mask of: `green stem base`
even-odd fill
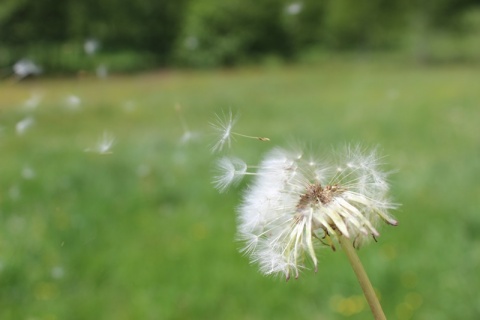
[[[369,305],[375,320],[385,320],[386,318],[379,301],[376,295],[372,285],[355,250],[351,241],[347,238],[341,235],[338,238],[340,244],[343,250],[347,256],[352,267],[356,275],[364,294]]]

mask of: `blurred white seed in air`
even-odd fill
[[[198,48],[199,42],[197,37],[193,36],[188,36],[185,40],[184,44],[186,48],[190,50],[194,50]]]
[[[303,8],[303,4],[300,2],[294,2],[290,4],[285,9],[287,14],[291,15],[295,15],[299,14],[302,10]]]
[[[32,111],[36,109],[40,103],[43,97],[43,95],[37,92],[33,92],[35,93],[32,93],[31,97],[24,102],[24,109],[28,111]]]
[[[90,39],[85,40],[84,45],[84,50],[87,55],[91,55],[95,54],[98,50],[100,46],[100,45],[99,41],[93,38],[88,38]]]
[[[16,123],[15,130],[16,128],[16,133],[19,135],[23,135],[34,123],[35,121],[33,117],[29,116]]]
[[[51,269],[51,274],[52,278],[57,279],[62,279],[65,273],[64,268],[60,266],[56,266]]]
[[[136,103],[134,101],[130,100],[123,102],[123,107],[124,111],[129,113],[135,111],[136,107]]]
[[[175,106],[175,110],[179,118],[183,131],[183,133],[180,139],[180,143],[182,144],[186,144],[198,138],[199,134],[196,132],[190,130],[188,125],[182,113],[182,108],[180,104],[176,104]]]
[[[16,76],[20,79],[30,76],[37,75],[41,73],[42,71],[41,67],[40,67],[31,60],[29,59],[22,59],[18,61],[13,65],[13,70]]]
[[[100,64],[96,69],[96,74],[98,78],[103,79],[107,78],[108,74],[108,69],[106,65],[102,64]]]
[[[92,152],[104,155],[107,154],[111,154],[112,152],[112,148],[115,142],[115,138],[112,134],[107,131],[104,131],[103,135],[102,135],[97,143],[94,147],[85,149],[85,152]]]
[[[21,174],[22,178],[26,180],[31,180],[35,178],[36,174],[34,170],[29,166],[24,166],[22,169]]]
[[[81,106],[81,100],[78,96],[74,95],[68,95],[65,100],[67,109],[73,111],[79,110]]]

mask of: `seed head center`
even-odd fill
[[[318,182],[310,184],[306,187],[305,193],[301,195],[300,199],[297,205],[297,210],[302,210],[309,206],[326,205],[331,202],[334,197],[340,194],[346,190],[338,185],[327,185],[324,187]]]

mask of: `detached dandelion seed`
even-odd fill
[[[175,110],[178,116],[183,130],[183,134],[180,139],[181,144],[185,144],[189,142],[198,138],[198,133],[190,130],[184,117],[183,116],[182,112],[182,108],[180,104],[176,104],[175,106]]]
[[[71,111],[78,111],[81,107],[81,102],[82,104],[81,98],[75,95],[70,95],[65,98],[66,108]]]
[[[27,59],[22,59],[18,61],[13,65],[13,71],[19,80],[30,76],[34,76],[38,75],[42,73],[42,68],[36,64],[31,60]]]
[[[32,111],[36,109],[40,103],[43,97],[43,95],[39,93],[32,93],[31,97],[27,100],[26,100],[24,104],[24,108],[28,111]]]
[[[88,38],[90,39],[86,39],[84,43],[84,50],[87,55],[94,55],[98,50],[100,46],[100,42],[97,40],[93,38]]]
[[[216,118],[215,121],[210,123],[211,127],[218,133],[218,139],[216,143],[212,146],[212,152],[222,151],[225,145],[229,148],[231,147],[231,140],[233,135],[254,139],[261,141],[270,141],[270,139],[265,137],[261,137],[251,136],[235,132],[232,131],[233,127],[237,121],[239,117],[233,115],[232,111],[229,111],[228,114],[223,113],[222,116],[216,114]]]
[[[34,118],[30,116],[27,117],[16,123],[15,129],[17,134],[20,135],[22,135],[26,133],[26,132],[35,122]]]
[[[300,2],[293,2],[287,6],[285,10],[287,14],[292,15],[296,15],[300,13],[302,11],[303,7],[302,3]]]
[[[115,138],[112,134],[105,130],[103,134],[100,138],[96,146],[92,148],[89,148],[85,149],[85,152],[93,152],[104,155],[109,154],[113,153],[112,152],[111,150],[115,142]]]
[[[227,190],[229,186],[237,184],[242,180],[243,176],[247,174],[247,167],[246,163],[242,160],[238,158],[228,157],[223,157],[217,161],[217,174],[214,176],[213,181],[215,187],[219,192],[223,192]]]

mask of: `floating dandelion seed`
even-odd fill
[[[21,59],[14,64],[13,69],[14,72],[16,76],[20,79],[22,79],[29,76],[34,76],[40,74],[43,70],[36,64],[31,60],[27,59]]]
[[[247,171],[247,167],[246,163],[242,160],[238,158],[230,157],[223,157],[217,161],[217,167],[216,165],[217,173],[213,179],[214,186],[219,192],[223,192],[227,190],[230,185],[234,185],[240,182],[244,175],[249,174]]]
[[[252,262],[258,263],[262,272],[266,274],[283,273],[288,280],[292,273],[298,278],[300,269],[304,268],[304,258],[309,255],[316,271],[318,266],[314,241],[326,243],[333,248],[332,238],[346,237],[351,239],[357,247],[371,239],[380,236],[376,226],[379,219],[396,226],[398,222],[388,214],[388,210],[396,207],[387,197],[388,186],[385,173],[379,170],[379,161],[375,152],[365,153],[358,147],[348,148],[339,162],[333,166],[307,159],[303,155],[276,148],[266,156],[259,167],[253,183],[245,194],[243,203],[239,209],[239,224],[238,228],[239,238],[245,242],[244,251],[250,254]],[[227,183],[218,178],[220,187]]]
[[[24,166],[21,172],[21,176],[26,180],[31,180],[35,178],[36,174],[34,170],[29,166]]]
[[[92,55],[96,53],[100,46],[100,44],[98,40],[91,38],[84,41],[84,50],[87,55]]]
[[[295,15],[299,14],[302,10],[303,8],[303,4],[300,2],[294,2],[290,4],[285,8],[286,13],[290,15]]]
[[[63,267],[61,266],[56,266],[51,269],[51,275],[53,279],[60,279],[64,277],[65,273],[65,271]]]
[[[176,104],[175,106],[175,110],[178,116],[183,130],[183,134],[180,139],[181,144],[185,144],[191,141],[196,139],[198,137],[198,133],[194,132],[190,130],[185,119],[182,114],[182,108],[180,104]]]
[[[123,107],[124,111],[130,113],[134,111],[135,111],[136,107],[136,103],[135,102],[131,100],[128,100],[123,103]]]
[[[271,139],[264,137],[258,137],[246,135],[238,133],[232,131],[232,129],[238,119],[237,116],[233,116],[233,114],[230,110],[228,114],[223,113],[223,116],[216,114],[216,118],[215,122],[210,123],[211,127],[218,133],[219,137],[217,142],[211,147],[212,152],[221,151],[226,144],[229,149],[231,146],[231,141],[233,135],[254,139],[262,141],[268,141]]]
[[[70,95],[65,98],[66,106],[69,110],[75,111],[79,109],[80,109],[81,104],[81,100],[78,96],[74,95]]]
[[[8,191],[8,194],[11,199],[15,201],[19,200],[21,197],[21,191],[18,185],[14,185],[10,187]]]
[[[185,47],[190,50],[194,50],[198,48],[199,44],[199,41],[197,37],[195,36],[190,36],[185,39],[184,44]]]
[[[96,74],[98,78],[103,79],[107,78],[108,74],[108,69],[106,65],[102,64],[100,64],[96,69]]]
[[[85,152],[95,152],[103,155],[106,154],[110,154],[112,153],[111,149],[113,146],[115,142],[115,138],[113,135],[106,131],[104,131],[103,135],[102,135],[97,144],[95,147],[85,149]]]
[[[26,100],[24,104],[24,108],[28,111],[32,111],[36,109],[40,103],[42,99],[42,94],[37,93],[33,93],[30,98]]]
[[[23,135],[34,123],[35,122],[33,118],[29,116],[23,119],[16,124],[15,128],[18,135]]]

